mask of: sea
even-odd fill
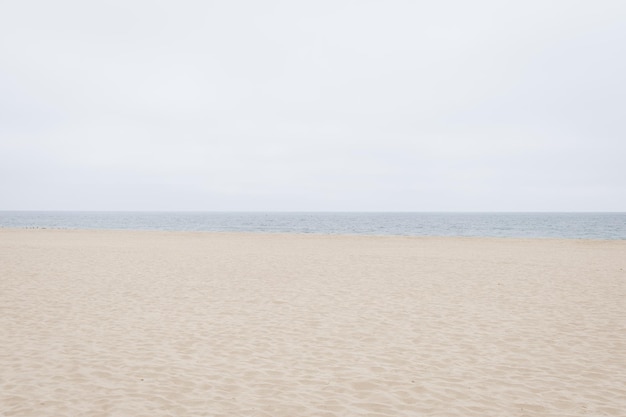
[[[58,211],[0,211],[0,228],[99,229],[183,231],[334,234],[364,235],[496,237],[535,238],[593,239],[626,240],[626,213],[433,213],[413,212],[409,213],[387,212],[134,212]]]

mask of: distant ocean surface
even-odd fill
[[[275,233],[351,234],[364,235],[437,236],[513,237],[565,238],[570,239],[626,239],[626,213],[341,213],[313,212],[309,213],[259,212],[72,212],[0,211],[0,228],[110,229],[135,230],[246,232]]]

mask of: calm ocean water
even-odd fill
[[[189,231],[210,231],[288,233],[349,234],[378,235],[516,237],[585,238],[592,239],[626,239],[626,213],[329,213],[229,212],[225,213],[211,212],[66,212],[0,211],[0,227],[19,228],[104,229]]]

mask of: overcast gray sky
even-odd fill
[[[245,210],[346,211],[626,211],[626,0],[426,1],[48,1],[8,0],[0,2],[0,210]]]

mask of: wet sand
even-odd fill
[[[0,416],[518,416],[623,416],[626,409],[626,241],[523,239],[387,237],[166,232],[30,230],[0,229]]]

